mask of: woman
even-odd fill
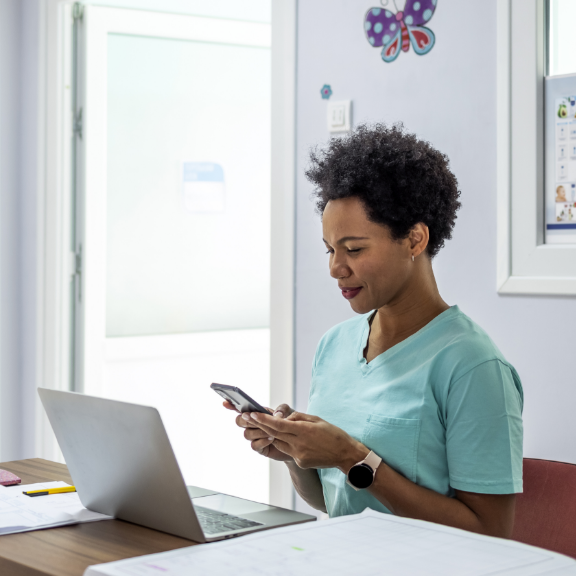
[[[460,203],[456,179],[449,169],[447,157],[400,126],[362,126],[346,138],[332,140],[326,150],[313,153],[307,176],[316,186],[317,207],[322,217],[324,242],[329,256],[330,273],[357,316],[330,329],[319,342],[314,360],[308,414],[298,413],[283,404],[271,416],[255,413],[238,415],[236,421],[256,452],[287,464],[296,490],[308,504],[333,516],[360,512],[366,508],[434,522],[494,536],[510,537],[513,525],[515,494],[522,491],[522,389],[519,377],[484,331],[456,307],[447,305],[439,294],[431,263],[451,234]]]

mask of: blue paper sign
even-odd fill
[[[190,212],[223,212],[225,208],[225,190],[224,171],[220,164],[209,162],[183,162],[183,197],[185,209]]]

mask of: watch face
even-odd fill
[[[367,488],[372,484],[374,476],[372,468],[363,462],[362,464],[356,465],[351,468],[348,474],[348,479],[351,484],[355,487],[359,489],[363,489]]]

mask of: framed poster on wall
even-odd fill
[[[545,244],[576,244],[576,74],[545,77],[545,240]]]

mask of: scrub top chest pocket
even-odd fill
[[[421,419],[412,419],[388,417],[373,414],[368,417],[364,432],[361,441],[366,446],[382,458],[385,463],[411,481],[416,483],[418,445],[421,423]]]

